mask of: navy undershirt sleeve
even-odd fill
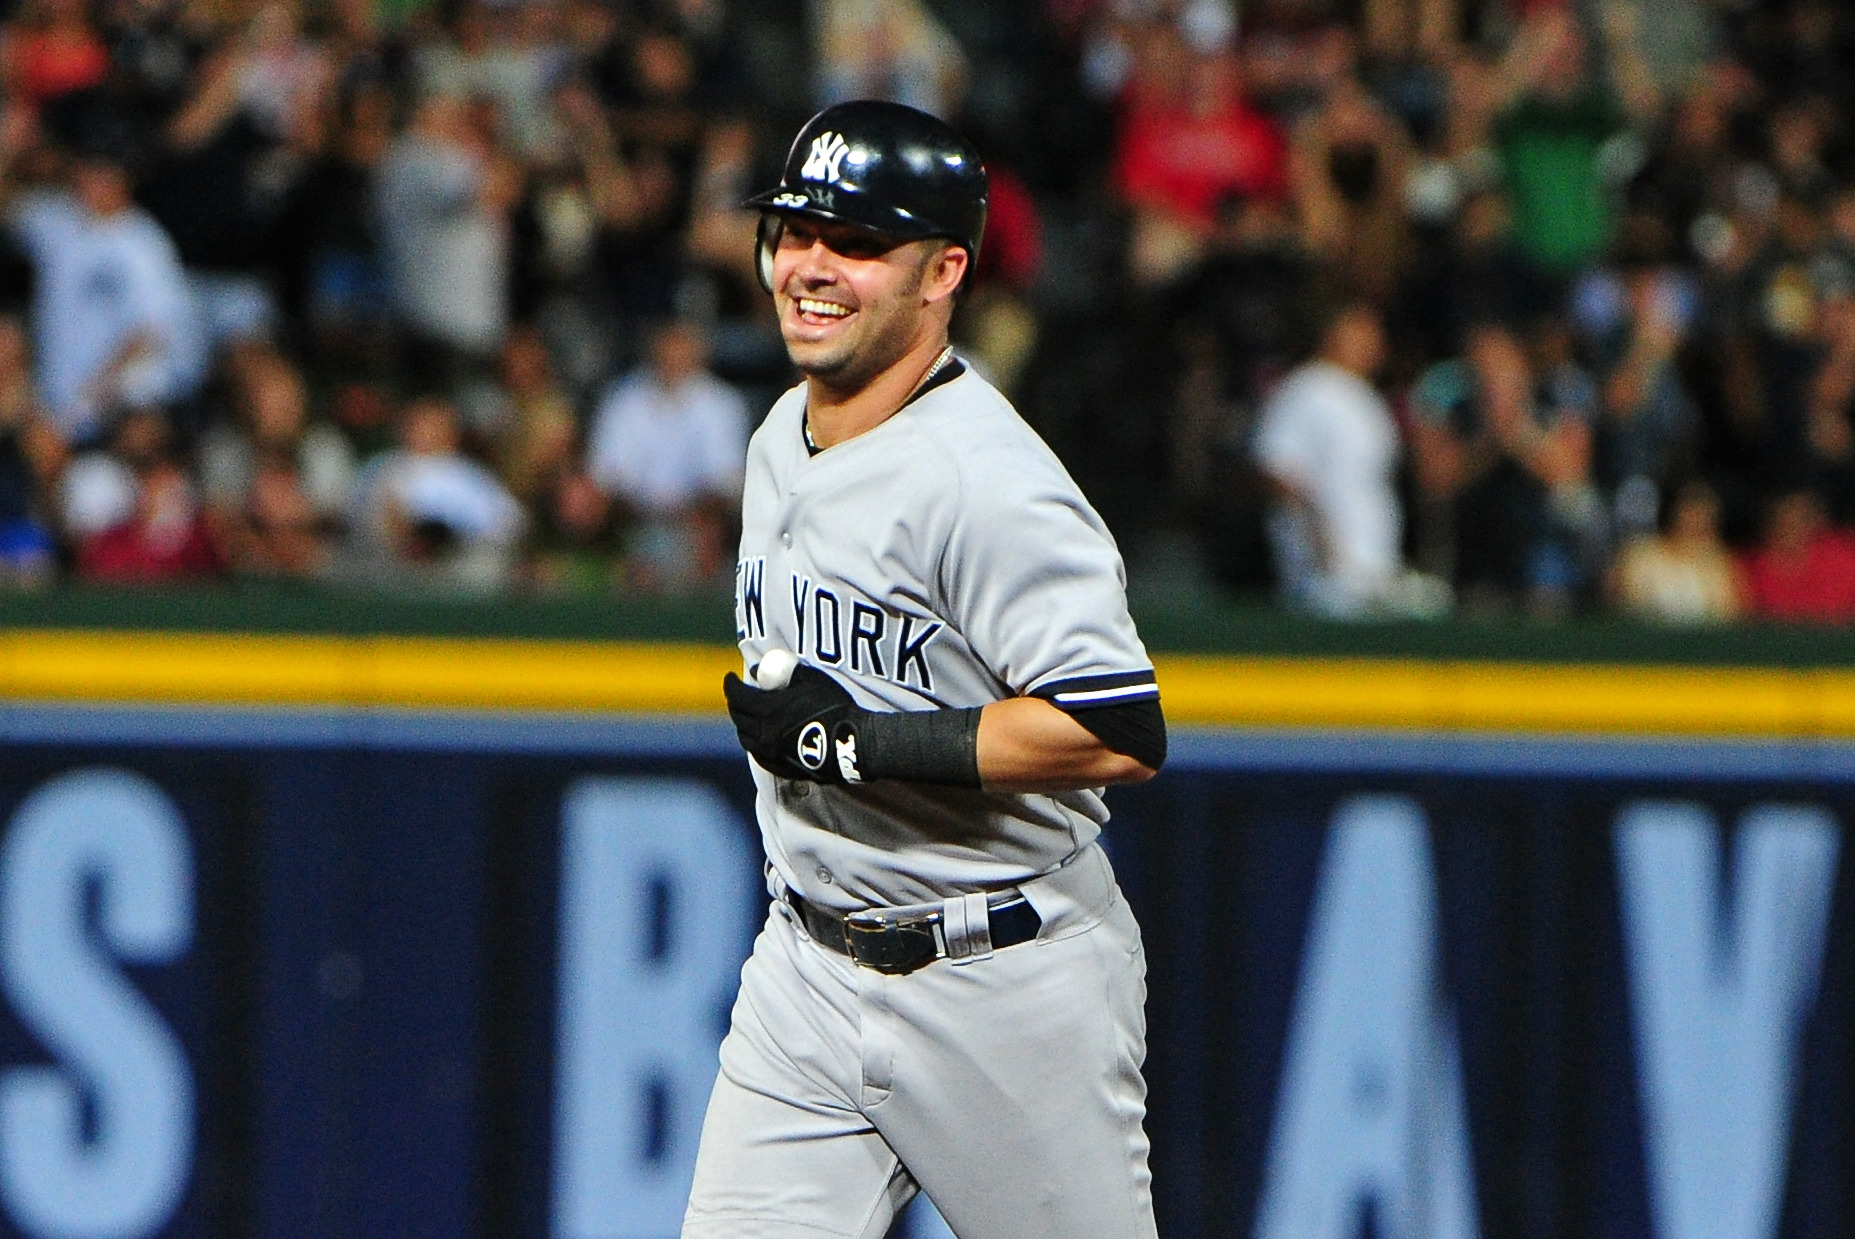
[[[1164,718],[1158,699],[1066,710],[1066,712],[1112,751],[1131,758],[1156,771],[1163,765],[1167,754],[1167,738]]]

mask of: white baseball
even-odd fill
[[[798,658],[791,652],[782,648],[770,649],[762,658],[755,673],[755,684],[762,689],[775,690],[786,688],[798,663]]]

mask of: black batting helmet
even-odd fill
[[[834,105],[815,115],[800,131],[792,144],[779,186],[750,199],[743,205],[763,211],[756,252],[760,282],[771,292],[771,257],[781,215],[798,215],[855,225],[902,241],[939,237],[957,241],[969,253],[968,275],[976,264],[987,213],[987,175],[976,148],[949,125],[928,113],[892,102],[864,100]]]

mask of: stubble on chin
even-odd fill
[[[856,339],[841,340],[824,347],[788,344],[788,355],[796,369],[809,378],[824,384],[827,388],[846,393],[854,392],[870,382],[893,362],[884,333],[878,333],[873,337],[866,334]]]
[[[850,367],[857,354],[853,344],[840,343],[831,347],[821,347],[805,343],[788,341],[786,346],[789,359],[795,368],[808,377],[831,380]]]
[[[858,340],[844,342],[843,347],[814,358],[810,365],[795,360],[795,365],[805,374],[838,391],[854,392],[874,381],[907,356],[913,338],[914,324],[906,315],[895,314],[880,322],[872,322]]]

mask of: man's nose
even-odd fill
[[[834,281],[836,274],[835,266],[831,261],[832,253],[822,239],[816,239],[801,255],[797,269],[798,276],[808,284],[815,285]]]

